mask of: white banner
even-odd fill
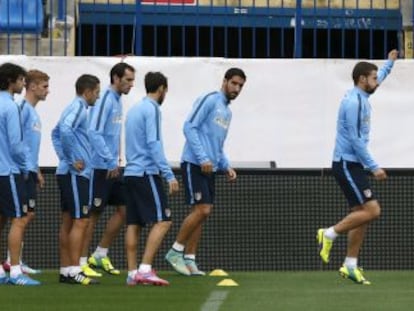
[[[137,69],[135,86],[127,96],[123,96],[124,116],[129,107],[145,96],[143,81],[145,73],[149,71],[161,71],[169,78],[169,91],[162,107],[163,117],[163,137],[167,158],[172,162],[179,162],[184,141],[182,125],[196,98],[201,94],[220,89],[225,70],[235,65],[246,71],[247,81],[241,94],[231,105],[233,119],[225,149],[230,160],[236,164],[276,161],[277,167],[290,168],[313,168],[330,167],[335,135],[337,112],[342,97],[347,90],[353,87],[351,75],[356,60],[283,59],[248,59],[194,58],[169,58],[129,57],[124,60]],[[371,139],[370,148],[372,154],[382,167],[414,167],[414,88],[414,62],[410,60],[398,60],[392,72],[370,100],[372,107]],[[37,108],[43,123],[40,166],[56,166],[57,161],[51,141],[50,134],[64,108],[75,96],[74,84],[78,76],[84,73],[94,74],[101,79],[101,89],[109,85],[109,70],[120,58],[90,57],[46,57],[0,56],[0,63],[11,61],[28,69],[39,69],[50,74],[50,93],[46,101],[38,104]],[[381,67],[383,60],[374,62]]]

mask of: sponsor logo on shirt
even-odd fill
[[[113,122],[114,124],[118,124],[122,123],[122,116],[116,116],[113,118]]]
[[[227,130],[229,126],[230,121],[226,119],[221,117],[217,116],[214,120],[216,124],[223,128]]]
[[[40,132],[41,130],[41,124],[40,122],[36,122],[35,124],[34,122],[33,129],[35,131],[36,131]]]

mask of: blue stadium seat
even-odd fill
[[[0,33],[41,33],[43,26],[43,21],[44,17],[43,12],[42,0],[0,0]]]

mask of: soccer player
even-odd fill
[[[358,62],[353,69],[352,76],[354,83],[354,87],[346,93],[339,108],[336,137],[332,168],[334,176],[349,204],[350,213],[336,224],[328,228],[322,228],[317,231],[317,238],[320,248],[320,257],[324,263],[328,263],[333,242],[339,234],[347,233],[348,242],[345,260],[339,271],[342,276],[360,284],[368,285],[372,284],[365,277],[362,271],[358,266],[358,256],[369,224],[380,216],[380,206],[372,190],[364,168],[368,169],[373,175],[376,180],[384,180],[387,176],[386,172],[378,165],[369,152],[367,148],[370,130],[371,107],[368,101],[369,96],[374,93],[390,72],[395,61],[398,57],[398,50],[391,50],[388,55],[388,59],[380,71],[376,65],[368,62]]]
[[[2,265],[0,265],[0,284],[4,284],[9,283],[15,285],[39,285],[41,282],[31,279],[28,275],[23,274],[19,260],[20,258],[22,241],[27,221],[26,220],[27,207],[25,195],[24,175],[28,174],[28,161],[23,140],[23,132],[19,106],[13,101],[13,95],[21,93],[25,84],[26,70],[19,66],[11,63],[5,63],[0,66],[0,190],[0,213],[1,217],[0,226],[0,234],[2,230],[7,218],[11,218],[11,224],[8,236],[8,247],[10,254],[10,277],[8,278],[4,270]]]
[[[128,94],[133,86],[135,78],[135,69],[126,63],[121,62],[113,66],[110,72],[110,84],[97,101],[95,106],[90,109],[88,135],[92,150],[92,175],[91,179],[92,195],[90,199],[91,211],[80,263],[82,269],[87,276],[94,277],[101,277],[101,273],[94,271],[89,265],[96,268],[100,268],[110,274],[119,275],[120,271],[113,266],[108,255],[108,249],[119,233],[125,221],[125,207],[124,186],[121,181],[120,170],[120,145],[122,122],[122,107],[121,98],[122,94]],[[88,251],[98,219],[107,204],[118,206],[108,222],[104,233],[94,253],[87,259]]]
[[[35,214],[37,194],[37,186],[43,189],[44,183],[44,179],[38,165],[39,153],[41,137],[41,121],[39,116],[35,109],[37,104],[41,101],[45,100],[49,92],[49,76],[44,72],[37,70],[28,71],[25,79],[26,89],[25,97],[20,104],[21,115],[21,119],[23,127],[23,141],[26,148],[26,153],[28,157],[28,175],[25,180],[26,188],[26,192],[28,207],[27,217],[24,218],[27,222],[26,226],[33,221]],[[42,272],[28,266],[20,260],[21,270],[27,274],[36,274]],[[2,265],[6,271],[10,269],[10,258],[9,253],[7,259]],[[23,243],[22,248],[23,251]]]
[[[66,283],[88,285],[97,283],[97,281],[86,276],[79,265],[86,230],[89,220],[89,180],[91,171],[90,156],[90,147],[87,134],[87,108],[93,105],[99,96],[100,88],[100,83],[98,78],[92,75],[84,74],[78,78],[75,85],[77,96],[64,110],[57,125],[52,132],[53,145],[60,161],[56,173],[61,196],[62,220],[59,236],[60,260],[60,273],[59,282]]]
[[[128,268],[127,285],[150,284],[164,286],[170,283],[158,277],[152,268],[153,259],[171,225],[170,211],[167,205],[167,199],[163,189],[161,176],[165,178],[169,185],[169,193],[173,194],[178,191],[178,183],[165,158],[161,134],[161,113],[160,108],[166,95],[168,88],[167,78],[160,72],[148,72],[145,76],[145,85],[147,96],[129,110],[126,119],[126,164],[124,176],[127,193],[127,229],[125,238]],[[150,229],[141,263],[137,270],[137,250],[138,238],[143,226],[153,223]]]
[[[240,68],[231,68],[226,71],[221,86],[221,90],[209,93],[200,97],[196,100],[193,108],[184,124],[184,133],[186,140],[182,156],[181,167],[187,202],[192,208],[190,214],[185,218],[177,235],[175,243],[166,255],[166,259],[177,272],[184,275],[204,275],[205,273],[198,269],[195,256],[202,230],[202,226],[212,211],[215,193],[215,175],[218,170],[223,170],[227,175],[229,181],[235,181],[237,176],[235,170],[231,167],[223,149],[232,117],[229,105],[240,93],[246,81],[246,74]]]

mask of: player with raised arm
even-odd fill
[[[373,158],[368,150],[371,115],[371,107],[368,100],[391,71],[394,63],[398,56],[398,50],[391,50],[388,55],[388,59],[379,71],[375,64],[363,61],[355,64],[352,74],[354,87],[346,93],[341,103],[338,114],[335,145],[332,167],[333,174],[339,186],[347,199],[350,209],[350,213],[334,225],[327,228],[320,228],[317,232],[317,239],[320,249],[319,253],[323,263],[328,263],[331,249],[334,241],[339,234],[347,234],[348,243],[346,256],[343,265],[339,270],[341,275],[359,284],[367,285],[371,284],[358,265],[358,258],[369,224],[380,216],[381,208],[372,190],[365,168],[371,172],[376,180],[383,180],[387,178],[385,170],[381,168]]]

